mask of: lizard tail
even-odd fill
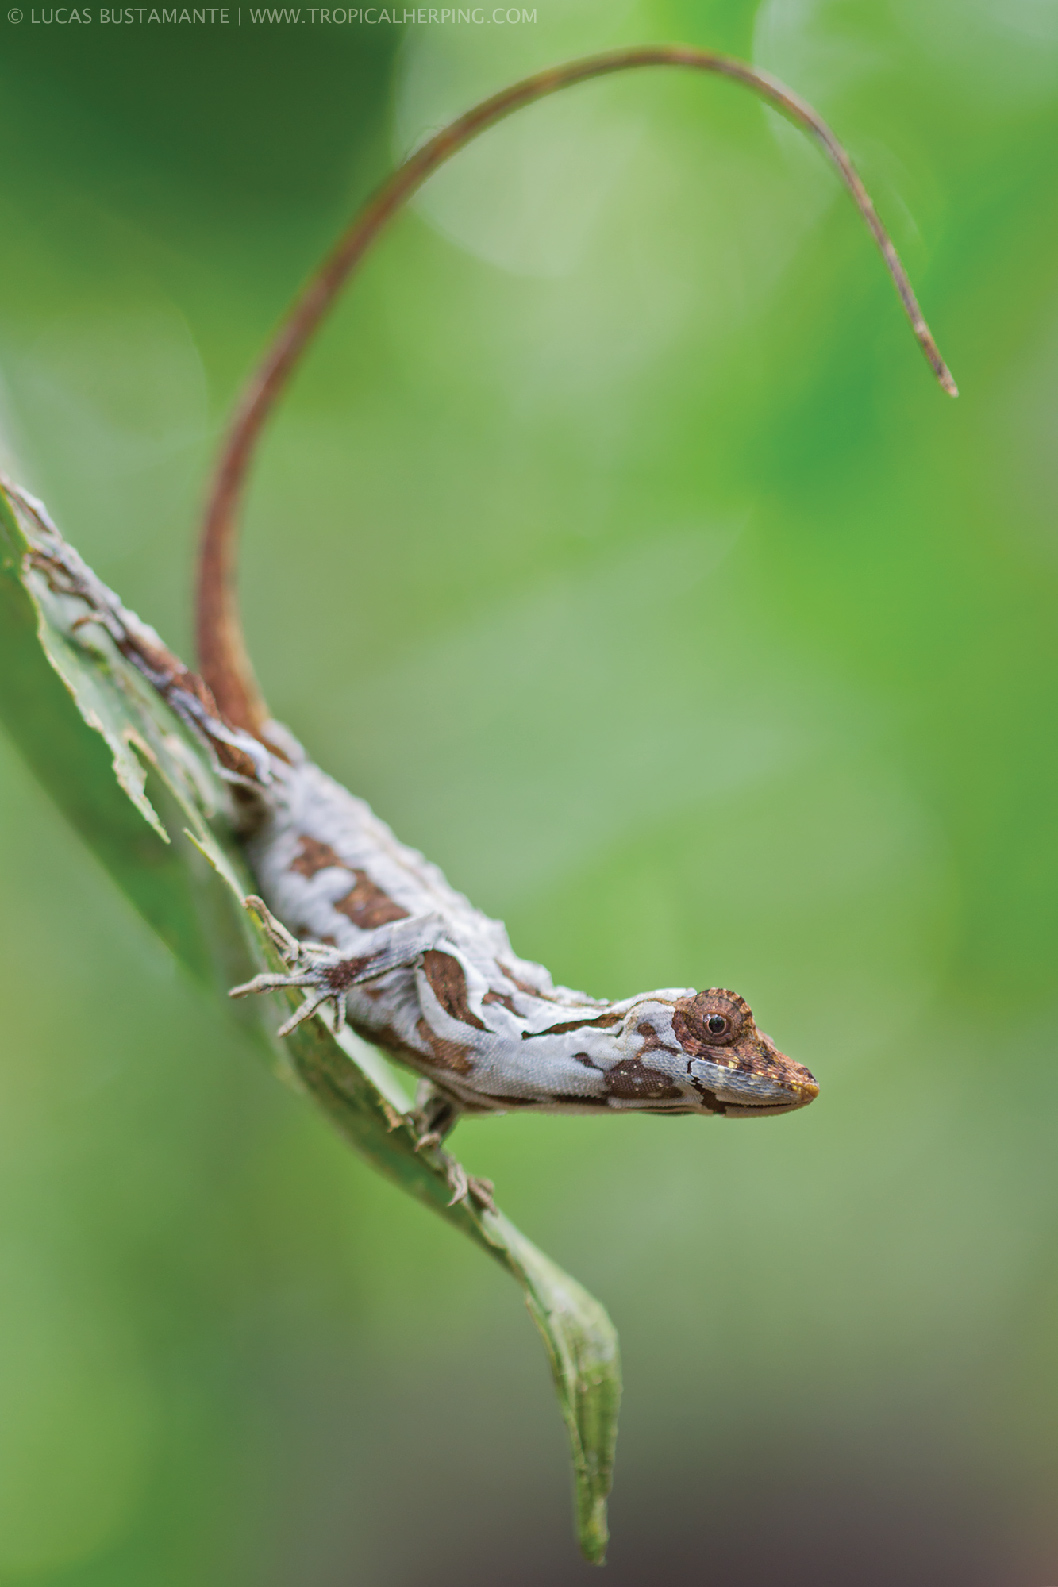
[[[956,397],[956,386],[922,314],[906,272],[847,153],[815,110],[777,79],[738,60],[687,46],[643,46],[586,57],[528,77],[480,103],[422,144],[373,194],[301,291],[239,399],[213,479],[201,536],[196,603],[197,644],[200,669],[228,723],[259,735],[270,716],[255,679],[243,639],[236,594],[237,527],[241,498],[257,441],[271,411],[312,336],[361,258],[386,224],[431,173],[483,131],[520,108],[574,84],[631,69],[649,67],[685,67],[722,76],[742,84],[817,140],[836,168],[880,250],[914,334],[944,391]]]

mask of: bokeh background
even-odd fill
[[[536,23],[497,25],[125,27],[0,19],[0,359],[3,456],[105,578],[186,654],[195,517],[225,411],[285,302],[361,196],[422,133],[519,74],[580,51],[645,40],[684,40],[749,56],[812,98],[849,145],[901,249],[964,395],[953,404],[933,385],[862,225],[818,152],[737,88],[661,72],[588,86],[519,116],[435,179],[373,257],[313,352],[267,441],[248,508],[244,587],[251,648],[271,704],[316,754],[567,983],[613,997],[656,984],[734,985],[824,1089],[807,1113],[766,1121],[504,1118],[462,1126],[455,1146],[527,1232],[606,1301],[622,1333],[626,1376],[609,1582],[1048,1587],[1058,1579],[1058,681],[1057,212],[1058,12],[1047,0],[538,0]],[[188,984],[0,741],[0,1583],[83,1587],[394,1587],[589,1582],[571,1541],[566,1453],[543,1354],[513,1287],[474,1250],[371,1173],[255,1060],[219,1009]]]

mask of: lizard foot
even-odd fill
[[[284,1037],[329,1002],[334,1006],[336,1029],[345,1019],[347,993],[353,986],[380,976],[397,967],[413,963],[443,935],[443,923],[437,915],[415,917],[382,926],[372,933],[365,952],[358,955],[343,954],[337,947],[297,939],[273,916],[261,899],[252,894],[244,900],[245,906],[255,914],[290,970],[286,973],[263,973],[229,991],[229,996],[236,997],[285,988],[306,988],[307,995],[302,1005],[279,1029],[277,1034]]]
[[[248,982],[229,989],[229,996],[233,998],[290,987],[305,987],[309,994],[299,1009],[279,1027],[277,1034],[284,1037],[328,1002],[333,1002],[338,1024],[344,1018],[344,991],[352,980],[347,978],[341,986],[335,985],[334,971],[342,962],[340,955],[326,945],[299,941],[273,915],[261,899],[254,894],[244,898],[244,906],[256,916],[283,960],[292,969],[286,973],[261,973]]]
[[[446,1165],[446,1175],[449,1187],[453,1192],[448,1206],[454,1206],[465,1200],[471,1200],[485,1210],[495,1213],[497,1210],[493,1198],[494,1187],[492,1182],[486,1179],[468,1175],[466,1169],[454,1158],[447,1156]]]

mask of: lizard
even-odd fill
[[[199,671],[188,669],[66,546],[33,498],[17,493],[51,537],[36,557],[56,586],[81,597],[124,652],[207,744],[237,795],[245,852],[259,892],[246,899],[269,933],[286,966],[231,989],[232,998],[296,987],[304,1001],[277,1031],[280,1038],[317,1013],[343,1022],[421,1077],[415,1115],[420,1145],[441,1143],[461,1117],[524,1109],[549,1112],[695,1114],[741,1119],[797,1111],[818,1097],[816,1077],[761,1032],[745,999],[729,988],[668,987],[611,1001],[556,985],[545,968],[515,955],[503,925],[475,909],[424,856],[400,842],[381,819],[310,760],[288,729],[273,721],[256,682],[243,640],[235,580],[238,507],[260,430],[306,345],[367,248],[429,174],[474,137],[523,105],[593,77],[649,66],[688,67],[740,82],[811,134],[835,165],[882,253],[911,326],[941,386],[953,396],[958,392],[923,317],[903,267],[847,154],[814,109],[774,78],[732,58],[682,46],[650,46],[585,58],[529,77],[483,102],[422,143],[373,194],[300,294],[237,405],[207,503],[199,555],[196,612]],[[490,1204],[488,1185],[460,1175],[452,1190]]]

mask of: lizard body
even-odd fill
[[[291,985],[305,987],[307,999],[280,1035],[328,1003],[359,1032],[418,1073],[427,1084],[419,1101],[424,1140],[440,1140],[461,1115],[527,1107],[547,1111],[644,1111],[748,1116],[803,1106],[818,1094],[813,1076],[757,1031],[746,1002],[729,990],[665,989],[610,1003],[554,984],[545,968],[515,955],[503,925],[474,908],[423,855],[401,843],[374,813],[309,760],[291,735],[274,722],[261,737],[222,718],[209,687],[90,569],[33,497],[5,479],[4,488],[37,523],[31,562],[53,591],[76,605],[71,632],[99,627],[211,751],[223,776],[239,794],[247,857],[265,902],[250,898],[290,965],[288,973],[259,975],[233,996]],[[476,1193],[478,1182],[462,1177],[457,1184]]]
[[[476,1113],[522,1107],[555,1111],[639,1110],[740,1115],[799,1107],[818,1094],[812,1074],[782,1054],[756,1027],[745,1001],[727,990],[662,989],[612,1003],[555,985],[544,967],[516,957],[502,924],[477,911],[422,855],[400,843],[370,809],[304,758],[279,768],[264,821],[247,844],[249,857],[267,906],[299,937],[320,945],[301,949],[297,971],[309,995],[299,1017],[328,1001],[344,1011],[352,1027],[427,1078],[456,1110]],[[288,976],[262,976],[252,985],[255,990],[288,983]]]
[[[38,560],[53,585],[76,597],[211,748],[223,773],[242,790],[247,855],[264,901],[251,898],[287,963],[286,972],[258,976],[231,995],[303,987],[306,1000],[279,1035],[325,1007],[423,1077],[419,1111],[423,1140],[439,1141],[461,1114],[508,1110],[693,1113],[743,1117],[800,1109],[819,1094],[814,1077],[758,1030],[746,1001],[727,989],[668,988],[610,1002],[554,985],[546,969],[515,956],[503,925],[479,913],[423,856],[401,844],[382,821],[311,762],[286,730],[271,720],[246,657],[235,593],[236,526],[239,501],[259,433],[298,359],[350,273],[381,229],[433,170],[487,127],[525,104],[592,77],[648,66],[681,66],[725,76],[746,86],[814,136],[836,168],[878,244],[916,336],[944,390],[957,392],[890,241],[847,155],[819,116],[780,82],[736,60],[687,47],[651,46],[580,60],[524,80],[471,110],[420,146],[371,198],[296,301],[236,409],[207,508],[198,575],[197,626],[201,677],[190,671],[90,573],[25,495],[23,501],[54,538]]]

